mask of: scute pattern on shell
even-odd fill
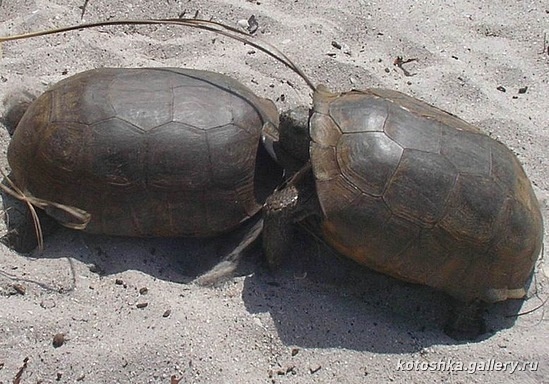
[[[311,156],[318,194],[324,217],[323,230],[325,239],[340,252],[371,268],[407,281],[428,285],[442,290],[464,301],[479,299],[489,302],[521,297],[541,247],[543,227],[539,206],[530,183],[516,157],[505,146],[483,134],[475,127],[439,109],[395,91],[383,90],[354,91],[338,95],[321,90],[315,94],[314,109],[311,119]]]
[[[277,110],[271,102],[257,97],[248,89],[229,77],[211,72],[168,68],[120,69],[104,68],[81,73],[59,82],[36,100],[23,117],[9,146],[8,158],[18,185],[38,197],[81,208],[93,214],[87,232],[115,235],[142,236],[208,236],[228,231],[257,212],[263,203],[257,199],[254,183],[260,131],[264,123],[278,124]]]

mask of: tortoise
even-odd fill
[[[82,227],[85,232],[121,236],[148,237],[174,237],[178,236],[209,237],[230,231],[260,211],[265,199],[280,181],[281,171],[260,144],[260,136],[263,125],[278,125],[278,112],[273,102],[256,96],[247,88],[228,76],[207,71],[172,68],[101,68],[80,73],[59,82],[36,99],[26,111],[16,129],[8,149],[8,159],[15,185],[26,194],[48,202],[44,208],[62,224],[71,227]],[[75,222],[74,217],[56,209],[59,204],[76,207],[92,215],[88,223]]]
[[[454,310],[444,331],[456,339],[472,339],[485,331],[481,314],[482,304],[524,298],[543,242],[543,223],[539,205],[531,184],[521,164],[511,150],[479,129],[454,115],[400,92],[386,89],[371,89],[334,93],[322,85],[317,86],[289,59],[274,47],[253,39],[250,44],[264,51],[297,73],[313,91],[312,110],[301,106],[280,115],[280,126],[263,127],[262,139],[268,151],[291,176],[266,201],[263,211],[263,246],[268,264],[274,268],[281,264],[291,245],[292,223],[299,222],[316,231],[327,244],[343,255],[371,269],[404,281],[428,286],[444,292],[454,299]]]
[[[531,184],[515,155],[505,146],[459,118],[426,103],[396,91],[381,89],[355,90],[343,93],[332,93],[321,85],[314,90],[312,111],[299,108],[283,114],[279,131],[264,130],[264,139],[275,157],[295,168],[295,163],[305,164],[288,184],[267,199],[264,210],[263,242],[267,258],[271,265],[278,265],[290,244],[291,228],[289,222],[314,217],[324,241],[340,253],[369,268],[405,281],[426,285],[445,292],[468,308],[447,325],[447,332],[457,338],[473,338],[484,331],[477,303],[489,303],[526,297],[526,288],[542,245],[543,227],[541,212]]]

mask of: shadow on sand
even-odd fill
[[[295,241],[294,254],[289,256],[286,264],[274,273],[267,270],[262,260],[260,245],[255,245],[249,250],[235,274],[245,277],[242,298],[249,313],[269,313],[277,329],[278,335],[284,344],[308,348],[339,348],[380,353],[414,353],[432,345],[461,343],[445,335],[443,329],[450,307],[448,297],[427,287],[404,283],[369,270],[339,256],[304,233],[297,233]],[[69,257],[88,265],[96,273],[107,276],[130,270],[137,270],[161,280],[187,284],[213,267],[236,246],[251,224],[247,224],[235,232],[212,239],[137,239],[92,235],[61,228],[47,238],[45,252],[31,251],[28,255],[35,258],[53,258]],[[473,342],[488,338],[501,329],[512,327],[523,301],[508,301],[490,306],[484,315],[489,331]],[[4,202],[13,218],[17,208],[5,197]]]

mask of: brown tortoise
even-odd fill
[[[34,101],[23,116],[9,145],[8,158],[15,184],[28,195],[82,209],[92,215],[84,230],[91,233],[130,236],[213,236],[230,230],[257,213],[280,179],[280,171],[259,143],[262,125],[278,125],[278,114],[273,102],[259,98],[238,82],[224,75],[205,71],[169,68],[117,69],[103,68],[80,73],[59,82]],[[74,227],[71,216],[57,215],[57,219],[63,224]]]
[[[486,302],[490,303],[508,299],[523,298],[542,244],[543,225],[540,210],[530,182],[517,159],[507,147],[480,132],[477,128],[446,112],[396,91],[374,89],[335,94],[320,86],[314,91],[312,112],[300,109],[281,117],[280,132],[266,130],[264,139],[277,159],[293,168],[296,163],[308,161],[290,182],[267,200],[265,210],[264,247],[270,264],[277,265],[289,246],[290,222],[316,215],[323,239],[339,252],[366,266],[405,281],[427,285],[446,292],[463,303]],[[447,331],[458,337],[473,337],[482,331],[482,323],[458,317]]]

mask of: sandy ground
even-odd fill
[[[153,240],[109,238],[61,230],[47,240],[45,252],[22,255],[0,245],[0,383],[74,383],[213,383],[333,383],[437,383],[549,383],[549,320],[544,308],[516,319],[507,315],[532,310],[548,297],[546,264],[539,260],[529,300],[494,305],[486,315],[490,333],[471,343],[457,343],[440,330],[448,307],[443,296],[426,288],[404,284],[357,267],[338,258],[304,234],[297,239],[294,258],[299,259],[273,275],[262,266],[260,247],[254,248],[234,279],[218,288],[202,288],[189,282],[227,252],[237,236],[233,234],[212,240],[157,239]],[[549,4],[545,1],[370,1],[304,1],[242,0],[176,1],[128,0],[117,2],[90,0],[83,18],[86,22],[116,18],[175,17],[185,11],[232,25],[255,14],[259,25],[257,35],[282,49],[315,81],[336,89],[383,87],[400,90],[465,118],[507,145],[518,155],[535,187],[544,215],[548,219],[549,173],[547,149],[549,145],[549,53],[544,32],[549,32]],[[0,65],[0,97],[23,87],[40,90],[65,77],[93,67],[174,66],[216,70],[237,78],[260,96],[272,98],[281,110],[311,101],[308,89],[299,78],[267,56],[226,38],[173,27],[118,27],[82,31],[49,37],[4,44]],[[83,0],[4,0],[0,2],[0,35],[5,35],[81,22]],[[1,128],[1,166],[7,168],[5,156],[9,135]],[[411,76],[392,64],[397,57],[418,59],[403,66]],[[56,349],[51,342],[56,334],[64,333],[65,343]],[[519,366],[498,371],[499,363],[516,362]]]

